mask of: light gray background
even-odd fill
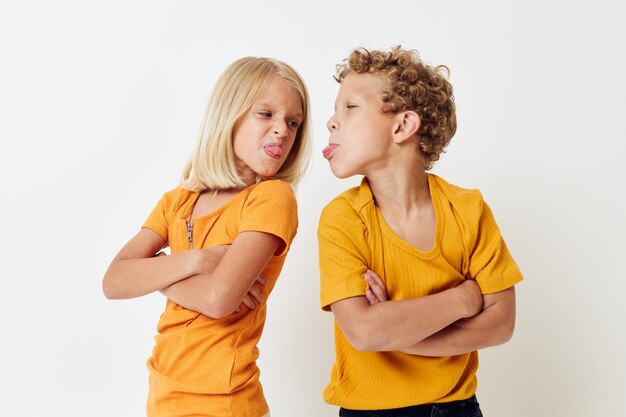
[[[274,417],[337,415],[336,408],[324,404],[321,397],[333,360],[332,319],[319,310],[316,224],[323,204],[359,180],[335,180],[320,154],[328,139],[326,125],[338,87],[332,78],[334,66],[356,46],[387,48],[395,44],[418,49],[427,62],[450,66],[458,107],[459,130],[434,172],[459,185],[480,188],[491,205],[505,237],[526,278],[518,287],[517,333],[509,344],[481,352],[478,394],[486,416],[624,416],[622,396],[625,389],[624,294],[625,213],[624,118],[626,91],[622,2],[610,1],[453,2],[379,1],[313,2],[277,1],[222,2],[200,1],[11,1],[0,5],[0,178],[2,227],[0,277],[0,416],[142,416],[147,389],[146,361],[164,299],[157,294],[130,301],[106,301],[101,292],[101,277],[115,253],[136,232],[162,193],[175,186],[192,147],[208,95],[217,77],[227,64],[244,55],[272,56],[287,61],[300,71],[311,90],[314,143],[313,168],[299,188],[300,229],[270,304],[261,350],[262,382]]]

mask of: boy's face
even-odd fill
[[[382,103],[383,82],[379,75],[351,73],[343,80],[336,99],[334,115],[330,118],[327,124],[330,133],[329,144],[323,151],[324,157],[329,160],[331,169],[337,178],[345,178],[359,174],[370,176],[375,172],[388,167],[389,157],[395,118],[393,113],[382,113]]]

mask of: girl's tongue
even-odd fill
[[[264,146],[264,149],[267,155],[271,157],[271,158],[278,159],[282,156],[283,152],[282,148],[280,144],[269,144]]]

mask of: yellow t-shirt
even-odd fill
[[[166,308],[159,321],[152,355],[147,363],[150,374],[150,389],[147,407],[148,417],[203,415],[215,417],[260,417],[269,411],[259,379],[257,343],[262,333],[266,315],[266,303],[251,311],[246,309],[221,319],[213,319],[167,300]],[[297,207],[293,190],[286,182],[270,180],[247,187],[216,211],[193,219],[191,240],[194,248],[203,248],[232,243],[241,231],[259,231],[276,235],[284,242],[268,263],[262,274],[268,281],[264,289],[265,300],[274,287],[297,228]],[[143,226],[155,231],[167,241],[173,254],[191,248],[188,236],[188,224],[194,205],[200,194],[179,187],[165,193]]]
[[[323,210],[318,230],[321,283],[321,307],[328,311],[330,304],[346,298],[364,295],[366,288],[362,275],[368,267],[384,280],[389,300],[411,299],[439,292],[457,285],[464,279],[475,279],[484,294],[498,292],[513,286],[522,279],[521,273],[510,255],[490,210],[479,191],[463,189],[449,184],[439,177],[429,174],[428,182],[436,216],[435,245],[428,253],[418,250],[396,235],[387,224],[375,203],[366,178],[362,180],[361,186],[350,189],[331,201]],[[360,352],[354,349],[335,322],[336,361],[331,371],[331,381],[324,392],[324,399],[329,403],[350,409],[368,410],[397,408],[430,403],[436,403],[467,399],[475,393],[477,382],[475,374],[478,366],[477,352],[448,357],[426,357],[398,352]]]

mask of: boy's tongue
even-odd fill
[[[338,145],[336,144],[331,144],[324,148],[322,152],[324,157],[328,159],[328,158],[332,153]]]
[[[277,159],[281,157],[283,152],[281,147],[280,144],[269,144],[264,146],[264,149],[267,155],[271,157]]]

